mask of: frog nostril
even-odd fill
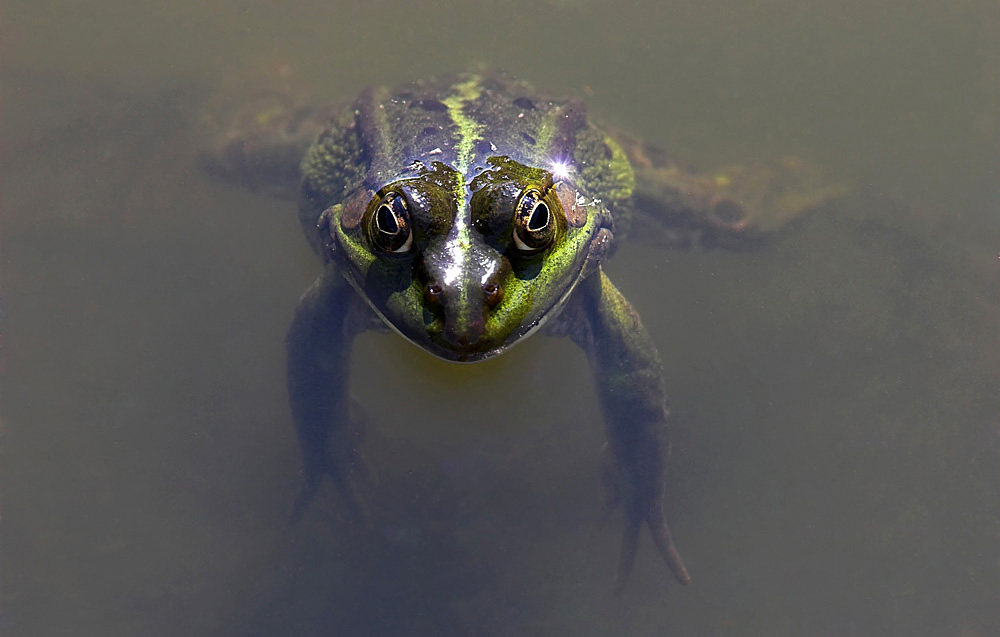
[[[491,281],[483,285],[483,289],[485,296],[485,302],[490,308],[494,307],[502,300],[503,294],[503,290],[501,286],[495,282]]]
[[[428,302],[436,305],[440,303],[443,292],[441,286],[435,283],[430,283],[425,286],[425,297]]]

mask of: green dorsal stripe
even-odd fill
[[[482,124],[464,113],[466,105],[476,100],[483,93],[480,78],[474,76],[453,86],[451,92],[443,101],[448,110],[449,115],[458,130],[458,140],[456,146],[456,170],[462,176],[455,185],[455,195],[459,208],[456,215],[454,234],[449,240],[449,251],[454,257],[456,269],[460,271],[471,244],[469,229],[471,212],[468,206],[466,194],[466,177],[474,159],[475,142],[481,135],[483,128]],[[463,330],[468,319],[468,310],[471,303],[470,290],[462,285],[458,306],[464,309],[458,318]]]
[[[464,82],[455,85],[450,95],[442,101],[448,109],[449,114],[458,129],[458,141],[456,149],[456,168],[459,173],[466,175],[473,159],[475,140],[480,137],[482,130],[482,124],[471,118],[464,111],[465,105],[475,100],[480,96],[482,89],[481,83],[478,77],[472,77]]]

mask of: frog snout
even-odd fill
[[[484,332],[485,322],[484,318],[480,316],[464,320],[459,320],[454,317],[449,317],[446,313],[444,327],[444,335],[447,341],[458,350],[463,350],[472,347],[478,343]]]
[[[430,281],[424,285],[424,295],[426,303],[439,317],[442,322],[442,335],[449,344],[459,351],[476,346],[483,338],[487,315],[503,299],[503,285],[493,278],[481,284],[477,281],[466,281],[461,284],[445,287],[436,281]]]
[[[423,309],[433,315],[434,320],[426,324],[430,338],[454,353],[459,360],[473,359],[485,349],[494,346],[495,336],[487,333],[490,317],[502,307],[505,277],[510,275],[502,257],[489,247],[477,241],[465,244],[453,239],[425,249],[415,271],[423,286]]]
[[[490,280],[481,285],[471,282],[466,285],[458,285],[444,290],[439,284],[431,283],[426,286],[426,297],[436,306],[443,321],[443,335],[448,342],[460,349],[470,347],[478,343],[484,334],[487,313],[499,303],[503,294],[503,288],[498,282]]]

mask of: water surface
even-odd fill
[[[2,630],[5,635],[818,635],[992,635],[1000,631],[1000,195],[996,171],[1000,163],[1000,19],[994,2],[862,2],[646,3],[585,1],[442,3],[432,9],[388,1],[369,3],[4,3],[0,23],[0,281],[3,287]],[[480,67],[503,68],[548,89],[586,96],[593,111],[703,167],[793,153],[820,163],[857,194],[775,236],[758,251],[682,253],[623,245],[607,271],[640,312],[664,357],[674,416],[668,514],[694,583],[677,587],[647,542],[625,594],[611,596],[620,522],[601,523],[596,470],[602,430],[582,355],[571,343],[538,338],[493,362],[467,368],[440,363],[391,335],[363,335],[355,348],[353,388],[373,423],[368,452],[379,473],[375,534],[353,532],[329,497],[293,528],[285,520],[298,486],[298,456],[284,392],[282,339],[298,296],[318,272],[290,206],[207,180],[193,162],[199,107],[215,85],[279,67],[319,100],[350,99],[364,86]]]

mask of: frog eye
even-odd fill
[[[555,235],[556,225],[554,217],[538,190],[532,189],[524,192],[515,209],[514,222],[513,241],[518,250],[527,253],[533,253],[545,248],[551,243]]]
[[[412,232],[410,226],[410,217],[406,201],[399,193],[391,192],[385,195],[371,217],[369,224],[369,234],[372,244],[378,249],[384,252],[403,253],[408,251],[412,243]]]

